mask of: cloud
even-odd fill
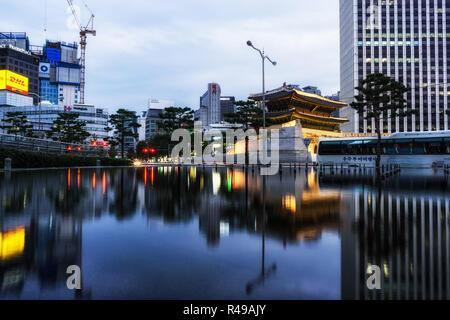
[[[257,53],[246,46],[245,42],[250,39],[259,47],[264,47],[268,55],[279,62],[277,67],[267,66],[267,89],[278,87],[284,82],[319,86],[325,94],[337,91],[339,87],[339,54],[338,1],[332,0],[311,1],[305,0],[282,0],[278,1],[258,0],[188,0],[130,0],[125,2],[117,0],[85,0],[95,14],[95,25],[97,36],[88,38],[87,53],[87,102],[115,110],[119,107],[130,107],[144,109],[149,98],[172,99],[179,105],[198,107],[199,96],[205,91],[208,82],[219,82],[224,95],[234,95],[239,99],[245,99],[249,93],[261,90],[261,63]],[[30,34],[32,44],[41,44],[47,38],[71,42],[79,40],[77,32],[66,27],[70,18],[65,1],[53,0],[30,0],[26,11],[21,5],[10,2],[4,6],[0,27],[1,31],[24,31]],[[90,14],[81,1],[74,0],[81,10],[82,21],[86,22]],[[43,33],[45,1],[47,1],[47,35]]]

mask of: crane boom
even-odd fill
[[[87,39],[87,35],[92,34],[90,35],[96,36],[96,30],[94,30],[94,20],[95,16],[94,15],[87,6],[85,3],[85,5],[89,10],[91,12],[91,16],[86,26],[84,27],[82,26],[79,18],[74,7],[72,0],[67,0],[70,7],[75,20],[78,25],[80,29],[80,42],[81,56],[80,60],[81,64],[80,75],[80,97],[79,102],[84,105],[85,101],[85,89],[86,53]]]

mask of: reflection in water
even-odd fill
[[[439,175],[415,176],[404,174],[375,187],[370,177],[322,176],[319,180],[315,171],[285,169],[280,175],[265,177],[266,183],[253,169],[152,167],[123,169],[79,169],[27,172],[15,172],[8,176],[0,174],[0,298],[178,298],[375,299],[450,298],[450,282],[449,211],[448,180]],[[83,291],[74,293],[65,288],[68,265],[81,265],[83,272]],[[369,291],[366,286],[367,271],[373,265],[382,266],[383,291]]]
[[[345,192],[350,191],[349,198],[351,219],[343,219],[344,223],[342,230],[342,298],[350,299],[450,299],[450,267],[449,218],[450,184],[445,176],[425,176],[402,176],[379,185],[373,185],[371,176],[355,187],[351,182],[351,177],[325,177],[321,183],[330,187],[340,187]],[[372,265],[380,266],[381,271],[382,290],[374,291],[368,290],[365,282],[372,269]]]

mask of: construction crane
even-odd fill
[[[91,10],[90,10],[85,3],[86,8],[90,11],[91,15],[90,19],[85,27],[82,26],[79,18],[74,7],[72,0],[67,0],[70,7],[75,20],[80,29],[80,37],[81,59],[80,82],[80,98],[79,100],[81,104],[85,104],[85,82],[86,60],[86,55],[87,35],[92,34],[90,35],[96,36],[96,31],[93,26],[95,17]]]

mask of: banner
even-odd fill
[[[28,95],[28,85],[29,83],[28,78],[7,70],[0,70],[0,90],[6,90],[10,91],[24,95]]]

